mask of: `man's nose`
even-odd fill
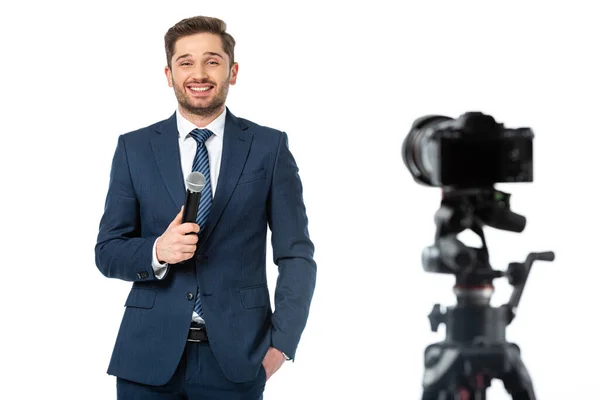
[[[193,76],[194,78],[199,80],[208,79],[208,75],[207,70],[204,65],[198,65],[195,69],[194,67]]]

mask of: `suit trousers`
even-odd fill
[[[130,381],[117,377],[117,400],[258,400],[262,400],[266,381],[266,373],[262,366],[257,378],[251,381],[242,383],[235,383],[227,379],[219,367],[208,342],[187,342],[182,358],[172,378],[164,386],[150,386]]]

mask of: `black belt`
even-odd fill
[[[187,342],[195,342],[197,343],[202,342],[207,342],[208,338],[205,326],[202,324],[198,324],[192,323],[188,332]]]

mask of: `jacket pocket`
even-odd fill
[[[262,285],[254,287],[241,289],[239,293],[240,293],[241,300],[243,307],[249,309],[261,307],[266,306],[270,304],[269,294],[268,289],[266,285]]]
[[[148,289],[132,288],[125,303],[125,307],[131,307],[138,308],[149,309],[153,308],[156,294],[154,290]]]
[[[240,175],[240,178],[237,184],[240,185],[246,183],[252,182],[257,180],[264,179],[266,176],[266,168],[262,168],[257,170],[244,173]]]

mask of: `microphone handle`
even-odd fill
[[[199,205],[201,196],[201,192],[191,192],[187,190],[186,198],[183,212],[182,223],[192,222],[196,224],[196,219]]]

